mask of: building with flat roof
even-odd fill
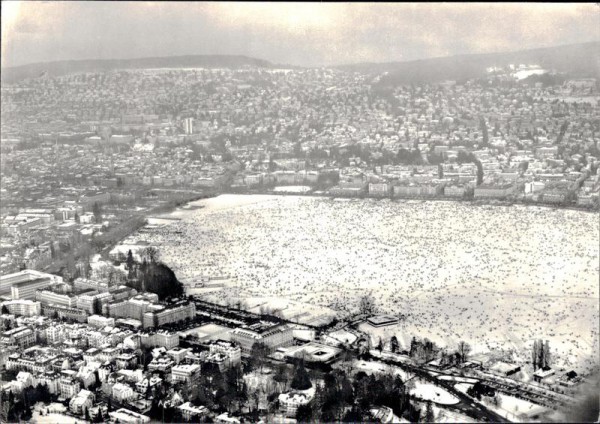
[[[497,362],[488,368],[493,373],[503,376],[509,376],[515,374],[521,370],[520,366],[500,361]]]
[[[110,286],[107,282],[103,282],[90,279],[78,278],[74,280],[73,285],[74,290],[77,291],[89,290],[90,289],[101,292],[107,292],[114,286]]]
[[[14,300],[2,302],[2,306],[5,306],[10,314],[21,316],[37,316],[41,315],[41,303],[35,301],[23,299]]]
[[[201,367],[197,364],[182,364],[171,367],[171,376],[174,383],[180,381],[189,384],[195,384],[198,380],[200,373]]]
[[[163,347],[169,349],[179,346],[179,334],[173,333],[163,330],[159,330],[155,332],[146,332],[140,334],[140,342],[143,347]]]
[[[308,364],[330,364],[336,361],[342,353],[342,350],[338,348],[314,342],[286,349],[284,356],[288,361],[293,362],[302,359]]]
[[[537,370],[536,371],[533,375],[534,381],[540,383],[544,381],[546,379],[554,375],[556,371],[549,367],[544,367]]]
[[[11,286],[11,295],[12,299],[24,299],[35,300],[36,291],[42,289],[46,288],[56,283],[54,280],[46,277],[42,277],[34,279],[15,283]]]
[[[59,318],[61,318],[78,321],[78,322],[83,323],[87,322],[88,314],[83,310],[75,308],[70,308],[57,305],[44,305],[42,309],[42,314],[45,316],[52,317],[56,316]]]
[[[91,292],[78,295],[76,304],[78,309],[84,310],[90,314],[101,312],[102,308],[102,303],[106,303],[112,299],[112,295],[107,292],[101,292],[91,291]]]
[[[91,326],[98,328],[103,328],[107,326],[109,326],[114,327],[115,323],[115,319],[114,318],[106,317],[99,315],[92,315],[87,318],[87,323]]]
[[[35,280],[45,279],[49,281],[48,285],[56,283],[62,283],[63,281],[62,277],[30,269],[26,269],[15,273],[0,276],[0,296],[11,294],[11,287],[16,284],[31,282]],[[23,285],[20,290],[22,295],[24,293],[24,289],[27,285]],[[33,300],[35,289],[30,298],[29,299]],[[26,297],[13,297],[13,299],[26,298]]]
[[[113,421],[125,424],[145,424],[150,422],[150,417],[130,410],[125,408],[121,408],[117,410],[109,413],[110,416]]]
[[[196,313],[195,304],[192,302],[185,302],[180,304],[168,305],[155,305],[154,309],[144,313],[142,322],[144,328],[157,328],[163,325],[188,319],[193,319]]]
[[[35,292],[35,300],[39,302],[43,305],[51,305],[62,306],[68,308],[74,308],[77,303],[77,297],[69,294],[60,293],[50,290],[42,289]]]
[[[270,324],[259,323],[251,326],[241,327],[234,329],[231,333],[231,340],[240,346],[244,354],[250,354],[253,344],[260,342],[265,344],[272,353],[280,347],[290,346],[293,342],[293,331],[288,325],[282,324],[278,324],[274,325]]]
[[[378,316],[373,316],[368,318],[367,321],[371,325],[376,327],[380,327],[394,324],[398,322],[399,318],[393,316],[387,315],[376,315]]]

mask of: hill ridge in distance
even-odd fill
[[[326,68],[377,74],[389,72],[379,83],[386,85],[413,83],[427,83],[445,80],[463,80],[485,76],[485,69],[491,66],[505,66],[511,63],[537,64],[543,67],[579,77],[593,77],[600,78],[600,40],[582,43],[538,48],[507,52],[463,54],[406,61],[376,63],[368,62],[330,66]],[[50,76],[58,76],[72,73],[108,71],[118,69],[171,68],[203,67],[208,68],[240,68],[246,66],[266,68],[282,67],[301,70],[302,66],[278,65],[267,60],[241,55],[181,55],[179,56],[149,57],[126,59],[98,59],[66,60],[34,63],[2,69],[2,82],[11,83],[27,78],[35,78],[45,72]]]

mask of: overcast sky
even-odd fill
[[[600,7],[594,4],[436,4],[298,3],[276,4],[253,3],[95,2],[30,2],[2,1],[2,66],[13,66],[36,62],[72,59],[99,59],[200,54],[240,54],[268,60],[281,64],[314,66],[370,61],[374,62],[399,61],[466,53],[506,51],[600,40]]]

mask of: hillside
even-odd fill
[[[204,67],[209,68],[239,68],[247,65],[268,68],[275,66],[268,61],[244,56],[220,55],[190,55],[188,56],[160,57],[127,59],[91,60],[72,60],[29,64],[15,67],[7,67],[2,70],[2,82],[10,83],[27,78],[35,78],[46,72],[49,76],[58,76],[73,73],[107,71],[118,69],[168,68]]]
[[[387,85],[435,82],[445,80],[462,80],[484,76],[488,67],[495,66],[505,66],[509,64],[537,64],[544,68],[564,72],[576,77],[600,77],[600,41],[579,44],[542,48],[512,52],[481,54],[461,55],[402,62],[378,63],[364,63],[339,66],[339,69],[377,74],[388,72],[380,81],[380,85]]]
[[[425,83],[446,80],[464,80],[484,76],[486,68],[493,66],[505,66],[509,64],[537,64],[545,68],[567,73],[575,77],[593,77],[600,78],[600,41],[578,44],[500,53],[460,55],[401,62],[375,63],[360,63],[336,66],[337,69],[376,74],[388,72],[381,80],[379,85],[383,86],[400,84]],[[29,64],[16,67],[7,67],[2,70],[2,83],[10,83],[24,79],[37,77],[46,72],[50,77],[73,73],[107,71],[119,69],[168,68],[203,67],[210,68],[240,68],[244,66],[253,66],[266,68],[281,67],[285,65],[276,65],[268,61],[245,56],[219,55],[190,55],[184,56],[98,60],[72,60]],[[299,68],[296,66],[284,66],[290,68]]]

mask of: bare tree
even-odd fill
[[[369,294],[362,296],[359,301],[359,310],[361,314],[372,315],[375,311],[375,301],[373,297]]]
[[[471,346],[467,343],[463,341],[460,341],[458,345],[458,351],[460,355],[461,361],[462,363],[466,362],[467,357],[471,350]]]
[[[141,256],[145,258],[150,262],[153,263],[157,263],[159,260],[159,252],[157,248],[153,246],[149,246],[141,250]]]
[[[548,339],[546,340],[542,346],[541,340],[540,343],[539,343],[541,347],[542,351],[542,363],[539,365],[543,368],[549,367],[551,362],[550,348]]]

